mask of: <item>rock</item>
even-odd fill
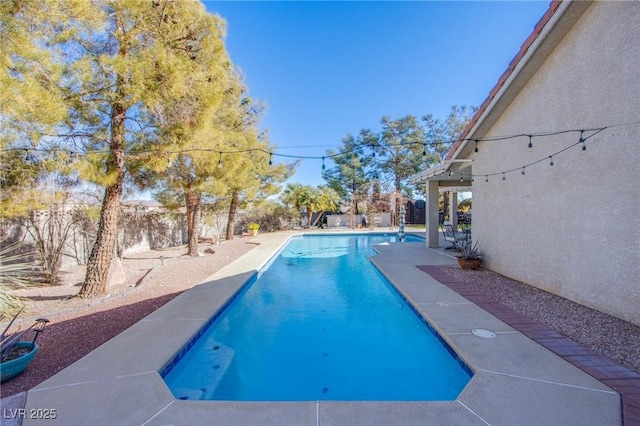
[[[108,287],[120,284],[126,281],[126,275],[120,259],[116,257],[117,258],[113,259],[109,269],[107,281],[106,285],[108,289]]]

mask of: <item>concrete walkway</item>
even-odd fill
[[[282,232],[257,236],[260,245],[201,284],[184,293],[113,339],[27,393],[23,424],[28,425],[42,422],[33,415],[55,408],[55,419],[46,420],[46,425],[164,425],[168,424],[217,425],[384,425],[437,424],[460,425],[546,424],[551,425],[620,425],[620,396],[600,382],[533,341],[417,268],[418,265],[454,265],[456,260],[452,256],[427,248],[421,243],[407,243],[378,246],[379,254],[372,261],[401,293],[473,370],[475,375],[456,401],[432,402],[355,402],[349,401],[271,402],[185,401],[175,399],[158,373],[211,319],[212,313],[222,309],[247,280],[251,279],[287,241],[295,233]],[[492,338],[480,337],[471,330],[488,330]]]

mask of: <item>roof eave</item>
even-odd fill
[[[545,40],[558,21],[573,2],[569,0],[559,1],[554,0],[550,4],[548,9],[535,26],[533,31],[527,38],[516,55],[490,92],[488,96],[478,109],[463,131],[459,139],[450,149],[445,159],[446,161],[458,158],[469,142],[482,138],[476,134],[478,130],[494,110],[496,105],[501,101],[505,93],[521,75],[521,71],[525,68],[541,43]]]
[[[450,161],[445,160],[444,162],[430,168],[425,171],[419,173],[414,175],[409,178],[409,182],[413,184],[420,183],[432,179],[432,178],[441,174],[447,171],[448,167],[449,167]]]

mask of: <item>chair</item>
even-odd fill
[[[452,245],[444,249],[447,250],[454,250],[459,251],[464,246],[470,242],[470,234],[465,232],[459,232],[453,229],[453,225],[449,222],[444,222],[441,226],[445,241],[449,241]]]

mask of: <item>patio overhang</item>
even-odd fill
[[[449,216],[454,226],[457,226],[457,194],[460,192],[470,192],[472,188],[472,180],[473,172],[472,167],[473,163],[473,159],[448,159],[442,163],[427,170],[410,177],[410,182],[414,184],[424,183],[426,186],[425,190],[426,200],[426,242],[427,246],[433,248],[438,247],[439,243],[438,231],[439,229],[439,195],[448,191],[449,201]]]
[[[470,187],[473,174],[472,167],[473,159],[455,159],[451,160],[446,160],[442,163],[410,177],[410,182],[414,184],[423,183],[429,181],[438,181],[440,186],[445,187],[451,187],[455,186],[462,187]]]

